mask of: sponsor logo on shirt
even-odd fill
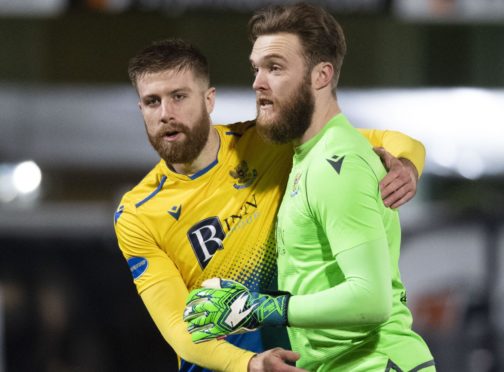
[[[251,194],[237,212],[223,219],[225,226],[226,232],[232,232],[238,228],[243,227],[250,224],[258,218],[259,214],[258,207],[258,203],[255,194]]]
[[[139,278],[146,270],[148,266],[148,262],[146,258],[142,257],[132,257],[127,260],[132,275],[135,280]]]
[[[223,242],[226,236],[240,230],[245,228],[255,222],[260,216],[260,212],[258,209],[258,203],[255,194],[251,194],[248,198],[240,207],[237,212],[225,218],[221,221],[217,216],[207,218],[195,224],[188,230],[187,235],[194,252],[201,267],[205,268],[217,250],[225,248]]]
[[[223,242],[225,235],[223,228],[218,217],[211,217],[203,220],[192,226],[187,233],[188,238],[195,254],[201,267],[204,269],[218,249],[224,249]]]
[[[243,189],[248,187],[253,184],[253,183],[257,177],[257,173],[256,169],[250,170],[249,169],[247,162],[243,160],[235,168],[229,172],[230,176],[237,180],[233,185],[234,188],[239,189]]]
[[[174,219],[178,221],[181,213],[181,205],[177,206],[173,206],[168,212]]]

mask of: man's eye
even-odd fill
[[[252,74],[255,76],[256,76],[258,72],[258,68],[253,66],[252,65],[251,70]]]
[[[177,94],[173,96],[173,99],[176,101],[180,101],[186,98],[186,96],[182,94]]]
[[[157,98],[149,98],[144,101],[147,106],[151,106],[156,105],[160,103],[160,100]]]
[[[278,65],[271,65],[270,67],[270,71],[280,71],[281,69],[282,68]]]

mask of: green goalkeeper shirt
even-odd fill
[[[406,305],[406,292],[401,280],[398,266],[401,236],[398,212],[383,206],[378,183],[387,172],[366,140],[351,126],[343,115],[339,114],[330,120],[314,138],[296,148],[291,173],[278,215],[277,236],[279,288],[292,293],[288,312],[290,341],[293,349],[302,355],[297,365],[310,371],[384,371],[388,365],[398,370],[408,371],[433,359],[422,338],[411,330],[412,316]]]

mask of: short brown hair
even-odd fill
[[[155,73],[175,69],[179,71],[187,70],[191,70],[195,76],[201,78],[206,84],[210,85],[209,69],[206,57],[193,45],[188,42],[181,39],[168,39],[160,41],[156,41],[142,50],[134,57],[129,61],[128,70],[128,74],[133,86],[137,87],[137,82],[139,78],[148,73]]]
[[[319,62],[329,62],[334,66],[333,92],[335,91],[344,57],[346,53],[346,42],[342,28],[331,14],[321,7],[304,3],[299,3],[291,5],[279,5],[267,7],[256,12],[249,21],[248,28],[249,38],[253,44],[259,36],[285,32],[297,35],[301,43],[305,60],[310,72]]]

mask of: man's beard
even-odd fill
[[[193,129],[188,128],[187,126],[179,122],[171,123],[169,126],[170,129],[162,129],[155,136],[148,135],[150,143],[158,153],[161,158],[168,164],[173,164],[190,163],[196,159],[203,149],[207,142],[211,124],[209,115],[205,115],[205,111],[202,111],[202,114]],[[169,131],[176,131],[184,133],[185,137],[184,141],[174,142],[169,142],[164,139],[164,135]]]
[[[257,116],[256,121],[258,133],[265,139],[274,143],[281,144],[287,143],[302,137],[310,125],[314,110],[315,105],[314,96],[310,89],[310,82],[307,77],[301,82],[299,87],[293,90],[295,93],[285,102],[281,104],[277,103],[277,112],[274,120],[265,118],[261,116],[259,102],[257,105]]]

